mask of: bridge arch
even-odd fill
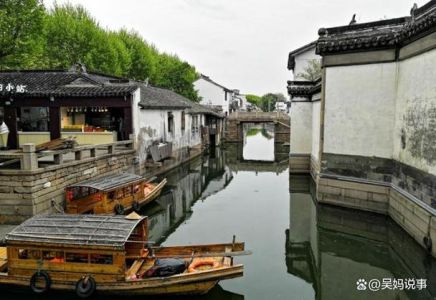
[[[275,134],[274,138],[276,144],[289,145],[290,139],[290,117],[286,113],[278,112],[235,112],[230,115],[227,119],[227,123],[225,135],[225,141],[227,142],[238,143],[243,141],[243,123],[274,123],[274,130]]]

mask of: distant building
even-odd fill
[[[247,106],[248,102],[245,95],[240,93],[240,91],[235,89],[234,91],[233,89],[231,108],[231,112],[238,111],[247,111]]]
[[[9,148],[16,149],[27,143],[40,144],[58,138],[74,137],[79,144],[108,144],[116,141],[132,139],[136,141],[137,151],[140,161],[145,161],[150,152],[150,146],[162,143],[171,143],[175,154],[193,147],[200,147],[204,144],[219,143],[221,138],[223,115],[205,106],[195,103],[172,91],[151,86],[143,82],[94,73],[88,73],[85,68],[67,70],[56,70],[0,71],[0,113],[4,118],[10,132],[8,142]]]
[[[207,76],[201,74],[199,79],[194,82],[194,87],[198,92],[198,93],[201,98],[200,104],[216,107],[221,109],[222,113],[226,116],[230,113],[231,105],[233,98],[234,91],[222,85],[217,83],[211,79]]]
[[[288,82],[288,93],[290,97],[290,110],[291,124],[290,151],[290,172],[300,172],[303,170],[309,170],[311,162],[316,165],[318,161],[318,138],[314,131],[319,132],[320,98],[321,100],[321,80],[309,81],[297,75],[304,73],[305,69],[309,66],[310,61],[315,60],[320,61],[321,57],[315,53],[316,47],[316,40],[289,53],[288,68],[292,73],[293,80]]]
[[[287,86],[292,99],[291,170],[311,173],[317,185],[316,198],[320,202],[377,212],[389,215],[419,243],[436,257],[436,226],[435,219],[436,197],[436,90],[435,85],[436,67],[436,1],[432,0],[421,7],[413,6],[409,16],[372,22],[320,29],[315,52],[322,57],[322,79],[314,82],[290,81]],[[290,56],[289,67],[295,71],[298,54]]]
[[[247,107],[247,111],[249,112],[262,111],[259,107],[254,104],[250,103],[249,101],[246,106]]]
[[[275,110],[281,112],[286,112],[288,111],[288,107],[287,102],[283,102],[279,101],[281,102],[276,102],[275,105]]]

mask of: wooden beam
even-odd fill
[[[49,125],[50,136],[51,140],[59,139],[61,136],[61,124],[60,107],[50,107],[49,110],[49,116],[50,120]]]

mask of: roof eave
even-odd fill
[[[45,248],[54,248],[67,249],[71,249],[72,247],[80,249],[91,249],[104,250],[121,251],[125,251],[124,247],[127,242],[123,243],[125,244],[119,245],[110,245],[88,244],[77,244],[55,243],[44,243],[42,247]],[[7,246],[31,246],[36,244],[34,243],[38,243],[38,246],[41,247],[40,242],[20,240],[5,240]]]
[[[120,92],[92,93],[72,93],[50,92],[46,92],[24,93],[4,94],[0,94],[0,98],[33,98],[52,97],[69,98],[74,97],[78,98],[87,97],[99,97],[103,98],[114,97],[118,97],[131,96],[135,90],[131,91]]]
[[[155,109],[159,110],[160,109],[164,109],[173,110],[171,109],[183,110],[191,107],[187,106],[174,106],[156,105],[147,105],[139,103],[138,106],[142,109],[151,109],[149,110]]]

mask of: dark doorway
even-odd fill
[[[211,134],[209,137],[210,147],[215,147],[216,145],[216,134]]]

